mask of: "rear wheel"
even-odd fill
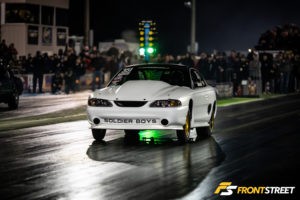
[[[213,127],[214,129],[215,117],[215,109],[214,109],[211,116],[209,123],[209,126],[205,127],[200,127],[196,128],[197,136],[198,139],[210,137],[212,135]]]
[[[23,91],[23,83],[21,79],[17,77],[14,77],[14,81],[16,86],[16,90],[18,91],[18,95],[21,95]]]
[[[92,129],[92,133],[93,137],[96,141],[102,141],[105,136],[106,132],[106,129]]]
[[[191,110],[189,110],[186,117],[185,125],[183,126],[183,130],[178,130],[176,131],[177,135],[178,141],[183,144],[189,141],[191,125],[191,112],[192,114]]]
[[[14,110],[12,109],[17,109],[18,108],[19,100],[19,95],[17,94],[13,94],[10,98],[10,99],[8,103],[8,105],[9,109]]]

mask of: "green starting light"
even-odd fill
[[[147,51],[150,55],[151,54],[154,52],[154,48],[150,47],[147,49]]]
[[[145,54],[145,48],[140,48],[139,51],[140,56],[144,56]]]

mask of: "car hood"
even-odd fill
[[[175,86],[169,84],[162,81],[140,80],[136,81],[128,81],[120,86],[113,86],[105,88],[95,92],[93,96],[97,98],[101,98],[109,100],[133,101],[145,101],[161,99],[179,98],[182,95],[186,94],[191,88]]]

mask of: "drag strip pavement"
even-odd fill
[[[299,173],[300,163],[299,157],[300,153],[300,136],[299,132],[300,116],[300,95],[293,95],[287,97],[241,105],[233,106],[220,110],[214,137],[216,141],[226,156],[222,164],[213,169],[192,193],[188,194],[184,199],[220,199],[220,195],[215,195],[214,192],[220,182],[232,182],[232,185],[256,187],[263,186],[276,186],[281,187],[288,186],[296,188],[293,194],[261,195],[247,195],[233,196],[233,198],[223,197],[225,199],[299,199],[299,181],[297,177]]]
[[[291,185],[296,184],[295,174],[299,165],[299,139],[298,129],[300,108],[298,95],[283,98],[227,107],[219,110],[213,137],[181,146],[174,140],[168,140],[155,144],[140,143],[135,145],[124,145],[123,140],[124,135],[123,131],[109,131],[103,143],[94,142],[86,121],[78,121],[12,131],[0,132],[0,171],[1,175],[0,194],[2,199],[172,199],[176,198],[193,199],[217,199],[213,192],[221,181],[231,181],[235,184],[268,184]],[[170,139],[174,138],[174,132],[164,132]]]
[[[174,141],[162,142],[158,144],[148,144],[142,143],[135,145],[125,145],[123,141],[123,131],[110,131],[104,143],[93,142],[86,120],[59,124],[0,133],[1,179],[0,192],[1,198],[8,199],[113,199],[169,199],[183,196],[194,190],[212,168],[223,161],[224,156],[218,145],[213,138],[198,142],[193,142],[183,146]],[[174,133],[169,133],[171,138]]]

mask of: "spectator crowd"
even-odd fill
[[[203,52],[198,55],[192,55],[190,54],[174,56],[169,54],[163,56],[159,55],[152,59],[151,62],[164,63],[177,63],[192,66],[198,69],[206,79],[218,83],[223,83],[225,82],[233,84],[233,95],[238,96],[242,94],[242,82],[247,83],[248,91],[248,95],[258,95],[262,92],[267,93],[280,93],[299,92],[300,88],[300,73],[299,28],[294,25],[287,25],[286,27],[269,30],[260,37],[257,50],[251,51],[245,54],[233,50],[229,52],[217,52],[209,53]],[[38,51],[35,55],[30,55],[17,59],[18,53],[13,44],[7,45],[3,39],[0,45],[0,56],[4,58],[10,65],[20,66],[21,72],[25,74],[33,74],[33,84],[32,93],[42,93],[42,87],[36,87],[43,85],[43,74],[52,74],[51,92],[54,94],[75,92],[80,89],[80,77],[87,73],[92,73],[92,80],[91,89],[94,90],[103,87],[104,81],[104,74],[110,74],[111,78],[118,70],[127,65],[143,62],[143,58],[137,56],[128,51],[120,53],[118,49],[114,47],[105,52],[99,52],[96,46],[93,47],[85,46],[78,55],[73,48],[68,47],[59,50],[57,54],[50,55]]]
[[[300,29],[297,25],[293,24],[287,24],[283,26],[277,26],[269,30],[268,30],[260,36],[258,43],[255,48],[255,49],[262,50],[291,50],[298,53],[300,52]]]
[[[274,93],[286,93],[299,91],[300,87],[300,54],[296,54],[291,51],[275,51],[271,52],[265,51],[260,52],[252,51],[246,54],[244,54],[233,50],[227,54],[224,52],[217,52],[212,54],[202,53],[198,56],[187,55],[174,57],[170,55],[166,55],[160,62],[173,63],[178,63],[193,66],[197,68],[207,80],[213,81],[217,83],[232,82],[233,86],[234,95],[239,96],[241,95],[242,82],[246,80],[249,91],[249,95],[258,95],[262,92],[267,94]],[[252,89],[255,85],[255,91]]]

